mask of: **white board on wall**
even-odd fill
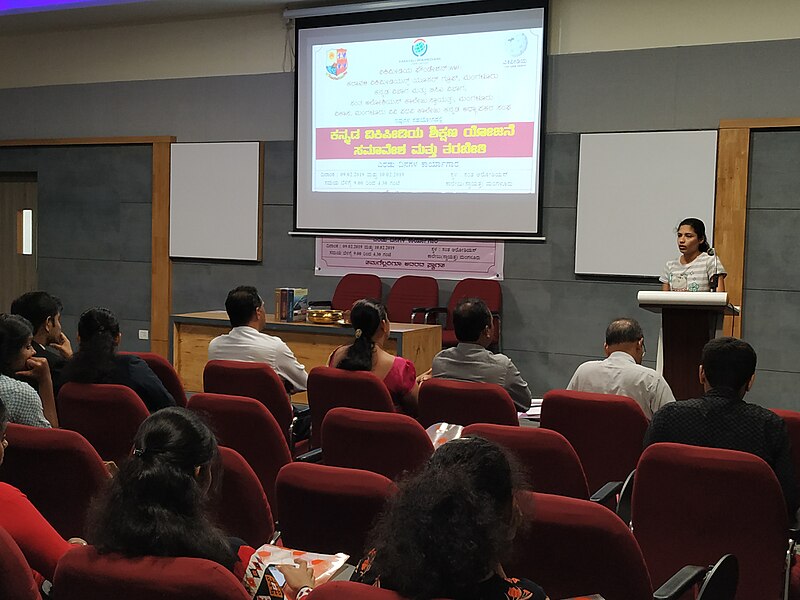
[[[678,131],[664,132],[581,134],[577,213],[575,273],[581,274],[636,276],[660,276],[666,261],[677,257],[676,226],[683,218],[694,217],[703,220],[706,225],[709,241],[713,246],[713,223],[716,174],[717,131]]]
[[[170,257],[233,260],[260,260],[261,205],[260,172],[260,142],[226,142],[222,143],[177,143],[171,145],[170,214]]]

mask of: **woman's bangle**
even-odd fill
[[[296,600],[300,600],[304,598],[310,594],[312,590],[312,588],[308,586],[303,586],[305,587],[301,587],[298,591],[296,595]]]

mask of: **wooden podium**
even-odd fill
[[[722,335],[723,315],[739,315],[739,309],[729,304],[727,292],[687,292],[639,291],[637,299],[641,308],[662,314],[661,340],[658,351],[663,352],[663,376],[669,384],[677,400],[700,397],[703,393],[703,388],[699,381],[698,368],[700,364],[703,347],[709,340]]]

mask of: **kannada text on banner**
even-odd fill
[[[313,163],[312,186],[314,192],[378,192],[535,193],[539,152],[539,99],[541,88],[541,28],[434,36],[428,38],[383,40],[314,46],[313,114]]]
[[[316,265],[315,274],[339,276],[351,273],[372,273],[380,276],[392,278],[413,274],[433,276],[442,279],[459,279],[471,277],[503,280],[504,246],[502,242],[483,242],[455,240],[376,238],[326,238],[316,238]]]

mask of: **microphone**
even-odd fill
[[[713,247],[708,247],[710,248],[706,251],[708,255],[714,257],[714,268],[713,273],[710,279],[710,291],[716,292],[718,287],[719,275],[717,272],[718,266],[718,260],[716,252]]]

